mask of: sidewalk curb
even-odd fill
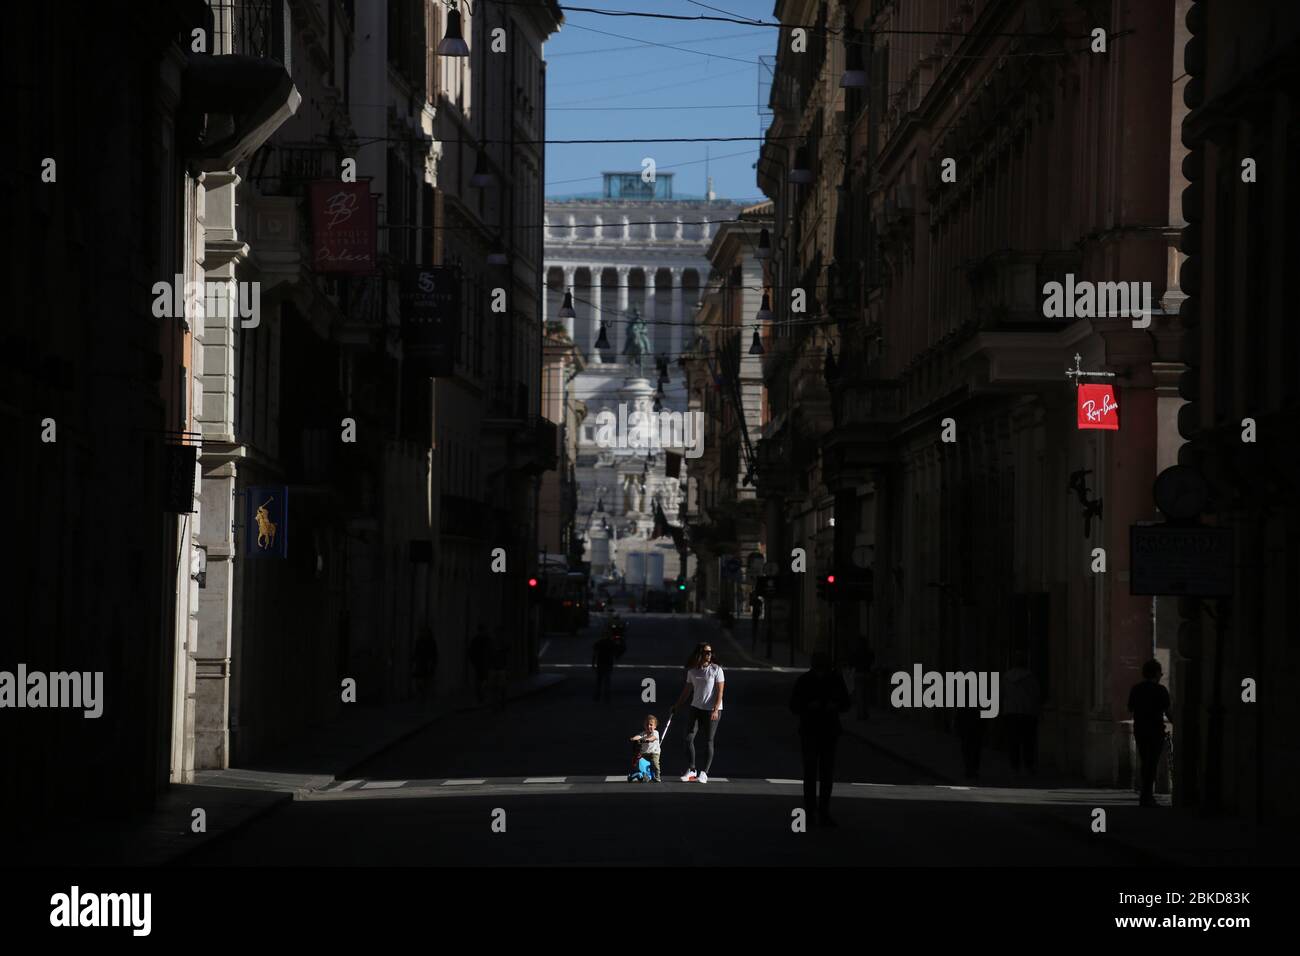
[[[896,761],[916,771],[924,774],[949,785],[957,785],[961,782],[955,777],[939,771],[924,763],[878,741],[856,727],[846,727],[844,731],[863,741],[874,749]]]
[[[230,826],[164,859],[157,865],[168,866],[183,864],[186,859],[198,851],[218,844],[229,837],[244,830],[254,822],[307,794],[318,792],[307,788],[296,788],[292,791],[268,791],[276,794],[277,798],[268,802],[265,806],[245,815]],[[489,703],[476,703],[454,706],[431,714],[417,724],[379,746],[362,759],[354,761],[342,770],[334,774],[333,780],[350,779],[354,770],[419,734],[438,721],[452,715],[487,708]],[[518,700],[553,688],[568,680],[567,675],[539,675],[550,679],[531,683],[516,693],[509,693],[507,700]]]
[[[426,730],[438,721],[452,715],[490,708],[491,703],[474,703],[466,705],[453,706],[430,715],[418,724],[385,743],[362,758],[353,762],[334,775],[334,781],[351,779],[357,769]],[[568,675],[539,675],[552,678],[544,682],[536,682],[522,689],[517,693],[508,693],[507,700],[519,700],[552,688],[567,681]]]
[[[845,732],[849,733],[868,744],[872,748],[913,769],[942,781],[947,785],[957,785],[961,783],[958,778],[935,770],[925,764],[873,739],[858,728],[845,728]],[[1188,863],[1173,856],[1164,855],[1123,839],[1119,839],[1130,853],[1144,861],[1146,866],[1186,867]],[[1088,837],[1077,828],[1054,816],[1048,815],[1045,819],[1058,829],[1086,841]]]
[[[245,815],[229,827],[217,832],[209,834],[206,839],[197,842],[173,855],[162,860],[156,865],[164,867],[183,865],[188,858],[200,850],[219,844],[224,840],[246,829],[257,821],[297,799],[297,791],[267,791],[276,794],[276,798],[270,801],[263,807]]]

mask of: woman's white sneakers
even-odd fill
[[[697,782],[704,784],[708,782],[708,777],[706,772],[700,772],[697,777]]]
[[[693,782],[697,781],[697,774],[693,771],[689,770],[680,777],[681,782]]]

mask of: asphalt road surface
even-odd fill
[[[295,800],[186,858],[191,865],[486,865],[543,864],[796,865],[1130,865],[1143,862],[1120,842],[1097,837],[1087,826],[1089,808],[1098,804],[1098,792],[946,786],[848,734],[839,743],[833,812],[839,827],[798,832],[793,822],[803,802],[797,734],[787,699],[797,672],[753,660],[705,619],[659,615],[630,615],[626,652],[614,673],[612,701],[596,703],[590,661],[595,629],[579,636],[551,635],[542,643],[542,668],[569,678],[558,686],[509,703],[504,711],[482,710],[452,715],[376,757],[349,779]],[[683,684],[683,663],[699,639],[710,639],[726,675],[725,702],[709,784],[683,784],[676,779],[686,767],[683,717],[674,723],[663,746],[664,784],[628,783],[633,735],[648,712],[664,721]],[[642,699],[653,680],[654,703]]]

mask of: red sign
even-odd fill
[[[313,230],[313,269],[325,273],[374,274],[376,270],[377,215],[376,204],[370,194],[368,183],[349,183],[328,180],[311,182],[310,187],[310,201]]]
[[[1112,386],[1101,384],[1080,384],[1078,388],[1077,407],[1077,421],[1079,429],[1119,430],[1118,406]]]

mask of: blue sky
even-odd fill
[[[706,21],[690,22],[613,16],[566,11],[566,25],[546,43],[548,95],[547,139],[761,135],[763,118],[759,114],[761,56],[772,57],[778,40],[776,29]],[[706,148],[711,158],[708,166],[719,199],[760,198],[753,167],[758,155],[758,142],[576,145],[548,144],[546,156],[546,197],[600,191],[602,171],[641,169],[643,157],[652,157],[660,170],[674,172],[674,193],[700,195],[705,191]],[[689,15],[733,15],[771,21],[772,0],[708,0],[708,6],[683,0],[576,0],[580,6]],[[669,44],[683,49],[651,45]]]

